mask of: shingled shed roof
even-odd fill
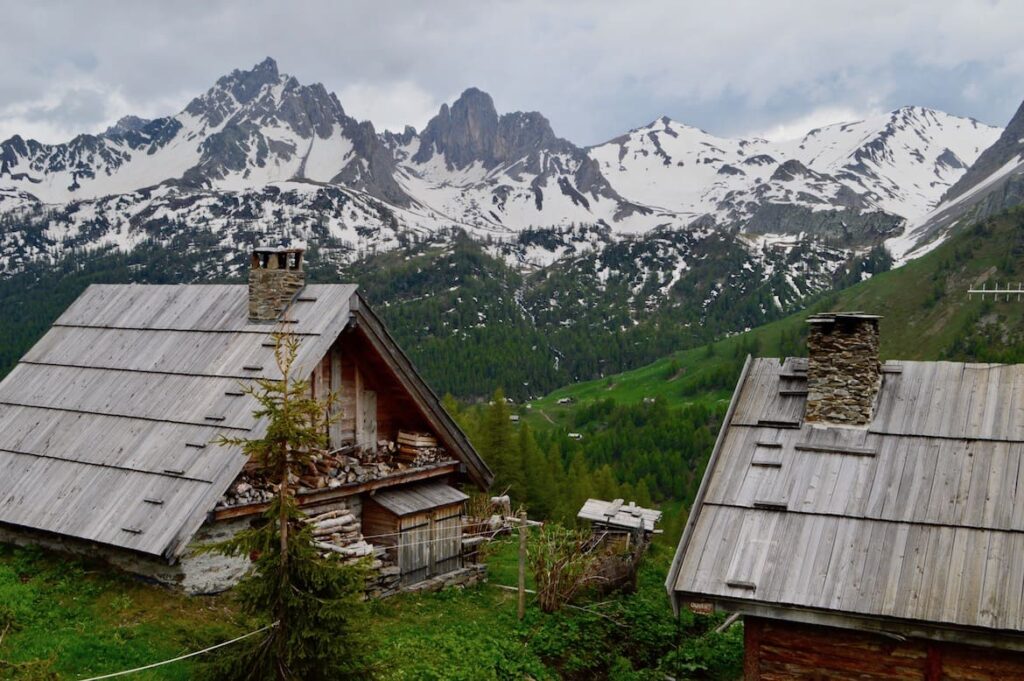
[[[405,516],[428,510],[461,503],[468,499],[468,495],[442,482],[429,482],[413,486],[380,491],[374,494],[373,498],[377,503],[398,516]]]
[[[645,532],[653,532],[657,523],[662,518],[662,512],[655,509],[648,509],[638,506],[632,501],[625,505],[623,498],[610,501],[588,498],[577,515],[578,518],[612,527],[630,530],[641,530]]]
[[[248,321],[246,285],[92,285],[61,317],[0,384],[0,522],[172,558],[179,554],[245,464],[245,456],[237,449],[210,444],[219,434],[258,436],[265,425],[253,418],[254,400],[239,393],[239,381],[258,377],[279,378],[271,335],[278,325]],[[301,339],[296,364],[300,376],[310,371],[350,323],[360,319],[397,373],[405,375],[415,398],[442,431],[441,437],[479,485],[489,484],[491,474],[360,297],[354,285],[309,285],[296,297],[287,314],[288,328]]]
[[[882,385],[871,423],[865,428],[812,426],[803,422],[806,360],[755,359],[746,364],[666,583],[675,602],[716,602],[738,611],[812,612],[940,626],[1018,632],[1024,628],[1024,366],[935,362],[887,362],[882,368]]]

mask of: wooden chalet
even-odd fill
[[[301,249],[256,249],[248,285],[90,285],[0,384],[0,541],[35,543],[102,557],[126,569],[200,593],[225,589],[248,569],[248,561],[195,554],[194,544],[224,537],[260,519],[270,495],[246,470],[247,461],[240,449],[213,444],[218,435],[257,437],[267,425],[252,416],[256,403],[240,387],[256,378],[279,378],[271,333],[284,325],[301,339],[296,365],[318,395],[338,394],[338,418],[330,428],[330,450],[300,482],[298,502],[310,515],[335,518],[318,533],[325,547],[353,557],[371,556],[382,575],[382,591],[462,570],[461,514],[466,495],[455,486],[489,487],[491,472],[353,285],[305,285]]]
[[[809,359],[747,359],[666,582],[674,607],[741,613],[745,624],[745,679],[987,679],[1024,677],[1024,366],[878,360],[878,318],[853,312],[810,318]]]

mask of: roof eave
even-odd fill
[[[674,614],[678,615],[679,609],[675,587],[684,555],[692,536],[713,472],[718,461],[727,431],[730,425],[752,362],[752,357],[748,354],[739,377],[728,408],[722,423],[695,499],[665,582],[666,589],[670,598]]]
[[[676,592],[677,597],[685,601],[710,603],[718,610],[754,617],[804,624],[865,632],[896,638],[914,638],[1020,651],[1024,652],[1024,632],[1005,629],[987,629],[983,627],[969,627],[940,623],[840,611],[818,609],[752,600],[736,599],[715,595],[684,592]]]

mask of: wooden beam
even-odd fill
[[[355,439],[357,445],[365,445],[366,443],[360,442],[360,438],[364,416],[363,411],[365,407],[362,394],[363,388],[363,380],[362,373],[356,364],[354,371],[355,400],[354,409],[354,415],[355,419],[354,423]]]
[[[455,462],[447,462],[430,467],[412,470],[359,483],[350,483],[334,489],[322,490],[296,495],[296,504],[301,507],[326,503],[376,489],[454,474],[458,471],[459,464]],[[256,503],[216,509],[213,513],[213,520],[217,521],[261,514],[267,510],[269,503]]]
[[[867,448],[847,446],[832,444],[818,444],[805,442],[795,444],[794,449],[800,451],[833,454],[842,454],[858,456],[865,456],[874,457],[878,453],[876,448]]]

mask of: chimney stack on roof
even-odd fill
[[[305,274],[303,267],[304,246],[258,246],[253,250],[249,278],[249,295],[248,302],[249,320],[254,321],[278,321],[298,292],[302,290],[305,284]]]
[[[808,394],[805,417],[807,422],[857,426],[867,425],[871,421],[873,406],[881,384],[881,365],[879,359],[879,316],[851,312],[818,314],[807,319],[811,329],[808,336]]]

